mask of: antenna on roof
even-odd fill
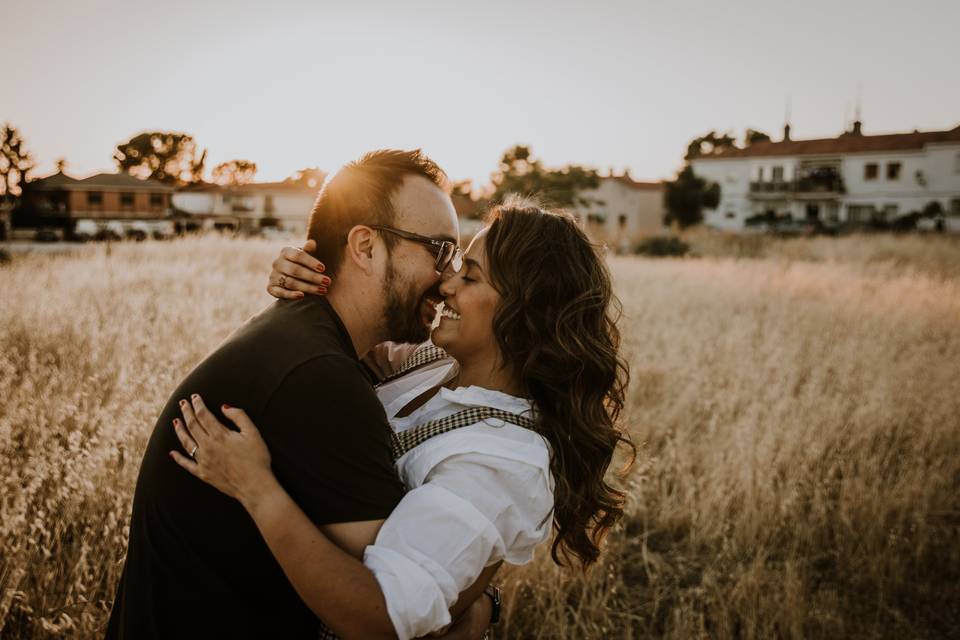
[[[785,111],[785,117],[783,139],[785,141],[790,141],[790,133],[791,127],[790,123],[791,113],[791,96],[788,94],[786,98]]]
[[[862,83],[858,81],[857,90],[856,100],[855,115],[855,121],[861,121],[862,94]]]
[[[855,135],[861,135],[862,120],[861,119],[862,95],[862,83],[858,82],[856,103],[855,112],[855,120],[854,120],[852,133]]]

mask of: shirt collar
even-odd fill
[[[493,390],[478,386],[473,385],[465,387],[458,387],[452,390],[442,386],[439,392],[440,397],[449,402],[471,407],[476,406],[485,406],[492,407],[517,414],[522,414],[533,411],[533,404],[531,400],[515,396],[499,391]]]

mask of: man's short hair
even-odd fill
[[[348,163],[325,183],[317,198],[311,214],[308,229],[308,239],[313,239],[317,246],[314,256],[325,264],[327,272],[335,273],[342,261],[349,231],[358,224],[393,226],[395,213],[390,197],[408,175],[423,176],[442,189],[446,189],[447,182],[446,175],[438,165],[422,153],[420,149],[410,150],[383,149],[367,153],[359,159]],[[384,234],[384,240],[389,249],[396,241],[391,234]]]

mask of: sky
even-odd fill
[[[79,177],[114,168],[113,148],[144,130],[171,130],[189,133],[208,153],[208,168],[230,159],[250,159],[259,165],[258,180],[279,180],[309,165],[331,170],[366,151],[381,147],[422,148],[454,178],[486,183],[505,149],[524,143],[549,167],[572,163],[629,172],[637,180],[657,180],[675,175],[689,140],[709,130],[730,131],[740,138],[747,126],[781,137],[788,103],[793,139],[836,136],[852,119],[858,101],[865,134],[948,129],[960,124],[960,38],[960,2],[949,0],[888,3],[874,0],[700,2],[553,1],[290,1],[0,0],[7,63],[0,79],[0,120],[18,127],[38,164],[35,177],[53,172],[57,158],[66,158],[68,173]]]

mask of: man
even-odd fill
[[[388,516],[404,494],[389,453],[389,424],[359,358],[380,341],[417,342],[425,341],[438,301],[439,272],[451,257],[459,235],[456,214],[444,188],[445,174],[421,153],[389,150],[370,153],[338,172],[322,190],[311,216],[308,237],[317,243],[316,255],[338,279],[338,287],[325,297],[309,296],[301,302],[280,301],[249,321],[189,374],[165,405],[145,452],[136,488],[126,563],[107,631],[107,638],[216,638],[316,637],[318,621],[292,588],[241,505],[178,468],[167,453],[179,447],[171,421],[179,415],[178,400],[198,393],[213,407],[229,404],[243,407],[260,428],[271,452],[275,474],[306,513],[334,541],[351,539]]]

